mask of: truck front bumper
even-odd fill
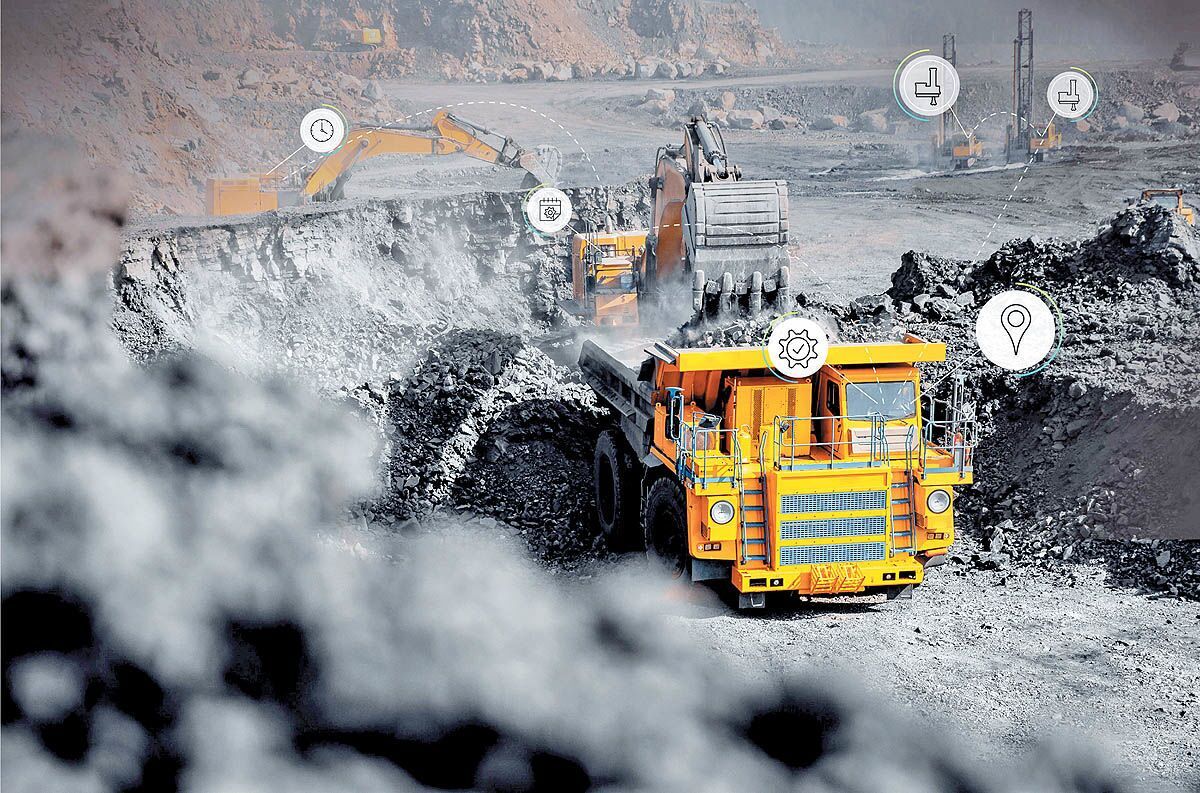
[[[885,560],[875,561],[801,565],[774,568],[742,569],[734,565],[731,576],[732,584],[741,593],[788,591],[803,595],[838,595],[860,593],[872,588],[917,585],[923,581],[924,567],[918,560],[907,554],[900,554]]]

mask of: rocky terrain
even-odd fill
[[[1189,74],[1145,65],[1100,70],[1102,105],[1086,129],[1068,128],[1068,148],[1032,170],[905,176],[928,133],[889,111],[888,68],[830,73],[767,71],[781,65],[837,67],[850,57],[839,47],[778,40],[738,3],[650,0],[455,1],[199,0],[171,9],[135,0],[5,4],[0,308],[4,679],[0,785],[15,791],[727,789],[1183,792],[1200,782],[1200,556],[1195,488],[1200,236],[1166,211],[1138,205],[1118,212],[1121,197],[1161,183],[1200,189],[1193,164],[1200,100]],[[611,421],[573,367],[586,327],[558,305],[569,293],[567,239],[530,235],[516,193],[482,167],[376,161],[372,196],[251,216],[193,220],[204,176],[262,169],[292,151],[297,114],[318,100],[354,109],[357,120],[387,121],[452,100],[527,142],[559,130],[577,224],[637,228],[647,215],[650,156],[684,115],[705,111],[719,122],[748,177],[791,182],[795,305],[844,339],[893,338],[906,331],[948,342],[951,359],[922,375],[936,391],[964,375],[980,419],[976,484],[960,497],[954,553],[912,600],[865,608],[784,604],[746,618],[708,590],[668,588],[635,557],[609,552],[595,528],[590,466],[595,435]],[[976,307],[1017,282],[1038,284],[1063,312],[1064,345],[1046,370],[1020,379],[982,362],[972,335]],[[670,316],[649,331],[680,346],[759,342],[773,314],[695,324]],[[986,66],[963,92],[964,114],[1008,107],[1005,69]],[[359,51],[345,43],[367,26],[383,29],[383,46]],[[44,133],[75,136],[82,156]]]
[[[677,78],[722,73],[733,64],[764,64],[786,54],[783,44],[741,3],[700,3],[693,0],[630,0],[602,3],[555,0],[553,7],[517,0],[500,4],[481,2],[394,4],[370,1],[197,0],[166,8],[158,3],[128,0],[97,5],[79,0],[17,1],[4,6],[3,122],[7,126],[77,139],[91,160],[132,172],[134,212],[199,214],[206,178],[267,171],[300,145],[295,127],[305,112],[318,104],[334,104],[356,123],[393,123],[420,109],[391,104],[377,81],[402,75],[447,80],[558,80],[655,75]],[[344,51],[355,27],[382,28],[384,45],[369,51]]]

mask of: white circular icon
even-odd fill
[[[829,349],[829,340],[826,331],[815,321],[799,317],[787,317],[779,320],[773,325],[767,341],[769,363],[778,373],[790,379],[804,378],[814,374],[825,362]]]
[[[341,145],[346,134],[346,122],[338,111],[329,107],[321,107],[312,110],[303,117],[300,127],[301,140],[306,147],[316,153],[325,154],[333,151]]]
[[[1054,314],[1048,305],[1033,292],[1010,290],[994,296],[982,308],[976,320],[976,339],[982,353],[989,361],[1007,370],[1018,371],[1026,369],[1042,361],[1054,347],[1057,337],[1057,326]]]
[[[1094,109],[1096,98],[1096,91],[1092,82],[1084,73],[1074,70],[1069,70],[1056,75],[1048,84],[1046,97],[1051,108],[1058,116],[1072,120],[1077,120],[1089,114]]]
[[[530,225],[539,232],[546,235],[556,234],[567,226],[571,218],[572,208],[569,198],[563,191],[552,187],[542,187],[530,194],[525,203],[525,213]]]
[[[951,108],[958,97],[960,86],[959,76],[954,66],[941,57],[926,54],[913,59],[902,68],[898,76],[897,93],[904,107],[912,113],[929,118],[937,117]]]

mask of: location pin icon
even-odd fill
[[[1026,307],[1020,304],[1011,304],[1001,312],[1001,324],[1013,346],[1014,356],[1018,354],[1018,350],[1022,340],[1031,325],[1031,313]]]

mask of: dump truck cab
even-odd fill
[[[635,375],[593,342],[586,343],[580,362],[586,378],[618,415],[626,457],[598,455],[598,470],[615,457],[610,477],[635,474],[640,481],[623,483],[623,500],[637,489],[640,538],[650,554],[695,581],[725,579],[733,585],[742,607],[761,607],[769,592],[816,596],[900,595],[924,580],[925,569],[940,563],[954,540],[953,489],[972,482],[975,425],[957,388],[949,400],[921,399],[920,363],[944,360],[945,346],[910,337],[906,342],[832,345],[825,365],[811,377],[792,382],[779,378],[768,367],[763,347],[674,350],[661,344],[652,347]],[[606,500],[625,508],[624,525],[601,522],[609,534],[633,530],[630,505]]]

